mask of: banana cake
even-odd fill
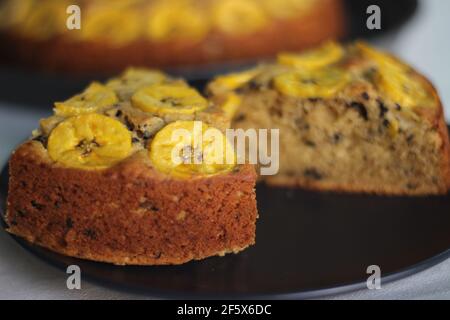
[[[279,150],[280,170],[276,175],[258,177],[270,185],[300,187],[319,190],[415,196],[447,193],[450,179],[449,140],[441,103],[436,91],[425,77],[397,58],[360,42],[344,46],[328,41],[318,48],[300,53],[281,53],[275,63],[263,64],[242,72],[219,76],[209,83],[204,96],[185,82],[154,70],[130,69],[105,83],[94,82],[81,93],[65,101],[55,103],[53,115],[41,121],[30,140],[19,146],[10,159],[10,178],[6,219],[9,231],[36,244],[66,255],[110,263],[147,265],[176,264],[242,250],[255,243],[255,224],[258,217],[254,187],[257,177],[254,166],[238,162],[239,154],[224,136],[227,128],[254,129],[279,129]],[[195,137],[204,137],[209,128],[217,134],[195,141],[182,138],[175,149],[173,137],[176,130],[183,130]],[[232,162],[224,161],[217,148],[233,153]],[[173,162],[174,150],[180,161]]]
[[[253,166],[220,161],[214,151],[215,146],[212,138],[197,141],[188,139],[179,141],[182,147],[179,162],[170,161],[173,144],[172,135],[178,129],[186,130],[194,135],[211,128],[220,137],[229,123],[228,117],[183,81],[171,78],[161,72],[129,69],[121,77],[110,80],[105,84],[94,82],[83,92],[65,101],[55,103],[54,115],[40,121],[40,128],[33,132],[33,138],[21,145],[10,158],[10,177],[6,219],[9,232],[36,244],[66,255],[122,265],[126,264],[145,265],[178,264],[215,255],[241,251],[254,243],[257,214],[254,185],[257,177]],[[204,161],[198,163],[185,161],[185,157],[201,157]],[[200,132],[194,128],[201,124]]]
[[[397,195],[445,194],[449,186],[449,139],[441,103],[436,91],[428,80],[412,68],[392,55],[377,50],[362,42],[342,46],[333,42],[327,42],[318,48],[301,53],[280,53],[276,63],[262,65],[242,72],[219,76],[208,85],[208,93],[213,101],[224,106],[233,118],[232,126],[236,128],[276,128],[280,130],[280,169],[278,175],[260,177],[269,184],[295,186],[321,190],[345,191]]]
[[[2,52],[11,60],[53,71],[83,74],[108,74],[121,71],[128,66],[169,67],[251,60],[274,55],[280,50],[296,50],[316,45],[326,39],[337,39],[345,34],[344,6],[342,0],[118,0],[5,0],[0,2],[0,39],[3,45]],[[72,22],[70,5],[78,5],[81,12],[81,29],[68,30],[66,21]]]

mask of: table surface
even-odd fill
[[[4,231],[0,229],[0,299],[152,299],[157,297],[134,294],[101,286],[82,279],[81,290],[69,290],[66,286],[67,274],[49,265],[23,249]],[[450,0],[428,0],[422,2],[418,13],[403,29],[373,42],[396,53],[415,66],[433,81],[440,93],[444,104],[446,106],[447,120],[450,121],[450,78],[447,74],[450,70],[450,60],[448,54],[450,47],[448,32],[450,32],[450,22],[444,13],[450,12]],[[450,259],[417,274],[389,284],[381,284],[381,290],[362,290],[334,296],[326,297],[326,299],[450,299]],[[23,106],[2,103],[0,97],[0,164],[5,165],[11,151],[21,141],[35,128],[38,120],[49,114],[49,110],[30,109]]]

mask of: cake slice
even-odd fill
[[[412,68],[392,55],[381,52],[363,43],[359,42],[345,47],[335,43],[327,43],[317,49],[298,54],[290,53],[281,53],[276,63],[263,65],[238,73],[218,77],[208,85],[208,93],[217,104],[222,104],[233,117],[232,126],[236,128],[276,128],[280,130],[280,169],[277,175],[260,177],[270,184],[284,186],[299,186],[311,189],[401,195],[445,194],[449,186],[449,139],[441,103],[436,91],[428,80]]]
[[[214,141],[204,138],[200,143],[189,139],[171,140],[172,134],[180,128],[193,135],[204,133],[195,129],[199,124],[203,130],[212,129],[219,138],[230,119],[220,109],[211,104],[194,89],[181,80],[171,78],[160,72],[136,69],[132,69],[105,84],[93,83],[83,92],[65,101],[56,103],[54,115],[41,121],[40,128],[33,133],[33,137],[14,152],[10,160],[10,175],[6,221],[9,232],[40,246],[70,256],[122,265],[126,264],[143,265],[177,264],[232,252],[236,253],[255,243],[256,202],[254,189],[256,176],[253,166],[226,162],[213,161]],[[171,161],[172,151],[180,142],[182,153],[176,154],[180,161]],[[199,157],[204,161],[196,163],[186,160]]]

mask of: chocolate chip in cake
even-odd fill
[[[90,229],[86,229],[83,231],[83,235],[91,239],[91,240],[95,240],[97,237],[96,232],[94,230]]]
[[[32,199],[31,204],[34,208],[38,210],[42,210],[44,207],[45,206],[39,203],[34,200],[33,201]]]
[[[304,144],[309,147],[316,147],[316,143],[314,141],[307,139],[305,141],[304,139]]]
[[[19,210],[21,209],[17,210],[16,211],[17,216],[21,217],[22,218],[27,216],[28,214],[29,213],[25,210]]]
[[[335,144],[339,144],[337,143],[341,142],[342,138],[342,134],[340,133],[335,133],[333,136],[333,143]]]
[[[418,185],[414,183],[408,183],[406,187],[411,190],[414,190],[418,188]]]
[[[312,103],[315,103],[319,101],[321,99],[317,98],[308,98],[308,101]]]
[[[319,180],[323,179],[323,175],[315,168],[309,168],[304,170],[303,174],[306,178],[314,180]]]
[[[41,143],[45,146],[46,146],[48,138],[47,140],[47,137],[43,136],[44,135],[40,135],[38,136],[34,138],[33,137],[33,141],[37,141]]]
[[[270,115],[272,116],[276,116],[281,118],[283,116],[283,112],[280,105],[279,104],[275,104],[277,105],[272,106],[269,110]]]
[[[70,229],[73,227],[73,222],[71,218],[67,218],[66,221],[66,226],[69,230]]]
[[[290,177],[294,177],[295,176],[295,172],[293,170],[289,170],[285,172],[286,176]]]
[[[254,79],[250,80],[245,87],[247,90],[254,91],[258,91],[261,87],[261,83]],[[238,90],[243,88],[242,87],[238,89]]]
[[[368,101],[370,98],[369,94],[367,92],[363,92],[362,95],[361,95],[364,100]]]
[[[378,100],[378,104],[380,112],[379,113],[380,118],[383,118],[384,116],[389,110],[382,101]]]
[[[149,201],[145,201],[141,203],[140,202],[140,207],[147,210],[151,211],[155,211],[155,212],[159,211],[159,208]]]
[[[246,120],[246,116],[244,114],[240,114],[238,115],[234,118],[234,122],[241,122]]]
[[[125,119],[124,119],[126,127],[129,129],[127,130],[133,131],[135,128],[134,124],[133,124],[127,116],[125,116]]]
[[[401,111],[402,108],[401,105],[397,104],[395,105],[396,109],[396,110]]]
[[[356,110],[365,121],[368,121],[368,113],[366,108],[362,103],[358,102],[352,102],[350,105],[350,107]]]
[[[295,124],[298,129],[302,131],[308,130],[310,129],[310,125],[302,118],[298,118],[296,119],[295,120]]]

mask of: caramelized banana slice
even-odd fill
[[[54,111],[56,115],[63,116],[72,116],[95,112],[105,107],[110,106],[118,102],[118,98],[113,90],[97,82],[93,82],[85,91],[63,102],[56,102]]]
[[[362,55],[370,60],[371,60],[381,68],[385,67],[391,69],[391,70],[396,69],[399,71],[409,69],[409,67],[385,52],[379,51],[374,48],[363,42],[357,42],[356,45],[357,50],[359,50]]]
[[[122,101],[129,100],[134,93],[140,89],[147,86],[155,84],[159,84],[165,82],[168,78],[165,74],[161,72],[156,70],[152,70],[137,68],[128,68],[119,78],[115,78],[107,82],[106,86],[113,89],[117,94]]]
[[[386,67],[381,69],[376,77],[376,84],[393,102],[398,104],[403,107],[409,108],[414,107],[423,107],[432,106],[436,105],[432,102],[432,97],[426,89],[422,80],[412,74],[396,69],[390,70],[391,69]]]
[[[205,176],[229,172],[235,167],[236,159],[232,146],[221,131],[215,128],[207,126],[205,123],[198,121],[177,121],[168,125],[158,132],[151,144],[150,149],[150,158],[154,166],[159,171],[180,178],[187,178],[195,176]]]
[[[258,75],[259,71],[258,69],[254,69],[230,74],[221,76],[216,77],[211,85],[213,91],[217,93],[231,91],[243,86],[249,82]]]
[[[331,97],[344,88],[348,83],[350,81],[349,76],[346,72],[338,69],[325,69],[309,74],[299,71],[282,74],[274,78],[274,85],[277,90],[285,95],[306,98],[326,98]]]
[[[136,107],[144,111],[156,114],[161,116],[171,114],[191,114],[204,109],[208,106],[207,100],[200,95],[196,90],[185,85],[177,84],[156,84],[144,88],[136,92],[132,97],[132,104]]]
[[[129,43],[135,40],[140,36],[141,26],[141,22],[139,12],[129,9],[124,8],[120,9],[115,7],[100,6],[88,12],[85,22],[81,29],[81,39],[94,40],[103,39],[116,46],[121,46]]]
[[[344,48],[340,45],[334,42],[328,42],[316,49],[306,51],[306,52],[297,54],[289,53],[283,53],[278,56],[278,63],[284,65],[295,67],[301,69],[316,69],[331,65],[337,62],[342,59],[345,53]]]
[[[51,133],[48,142],[48,151],[51,159],[65,166],[70,167],[84,169],[102,169],[107,168],[117,163],[130,155],[132,147],[131,140],[131,134],[123,124],[118,121],[108,117],[94,113],[73,117],[66,120],[59,124]]]
[[[242,100],[240,96],[234,93],[228,93],[225,100],[221,106],[222,109],[225,114],[228,118],[232,119],[241,104]]]
[[[265,13],[259,4],[254,1],[246,0],[223,0],[215,3],[215,7],[213,9],[213,19],[217,28],[223,32],[233,34],[251,33],[260,29],[269,22]]]
[[[203,38],[209,31],[210,26],[207,17],[201,9],[194,6],[188,2],[180,0],[174,1],[162,1],[153,6],[150,7],[147,29],[147,34],[151,39],[159,41],[169,40],[175,38],[187,38],[194,40]]]
[[[404,64],[392,56],[383,52],[377,50],[361,42],[356,45],[362,54],[374,62],[378,68],[377,73],[374,79],[375,85],[395,103],[407,108],[418,107],[434,106],[433,99],[426,87],[424,81],[414,73],[409,66]]]

